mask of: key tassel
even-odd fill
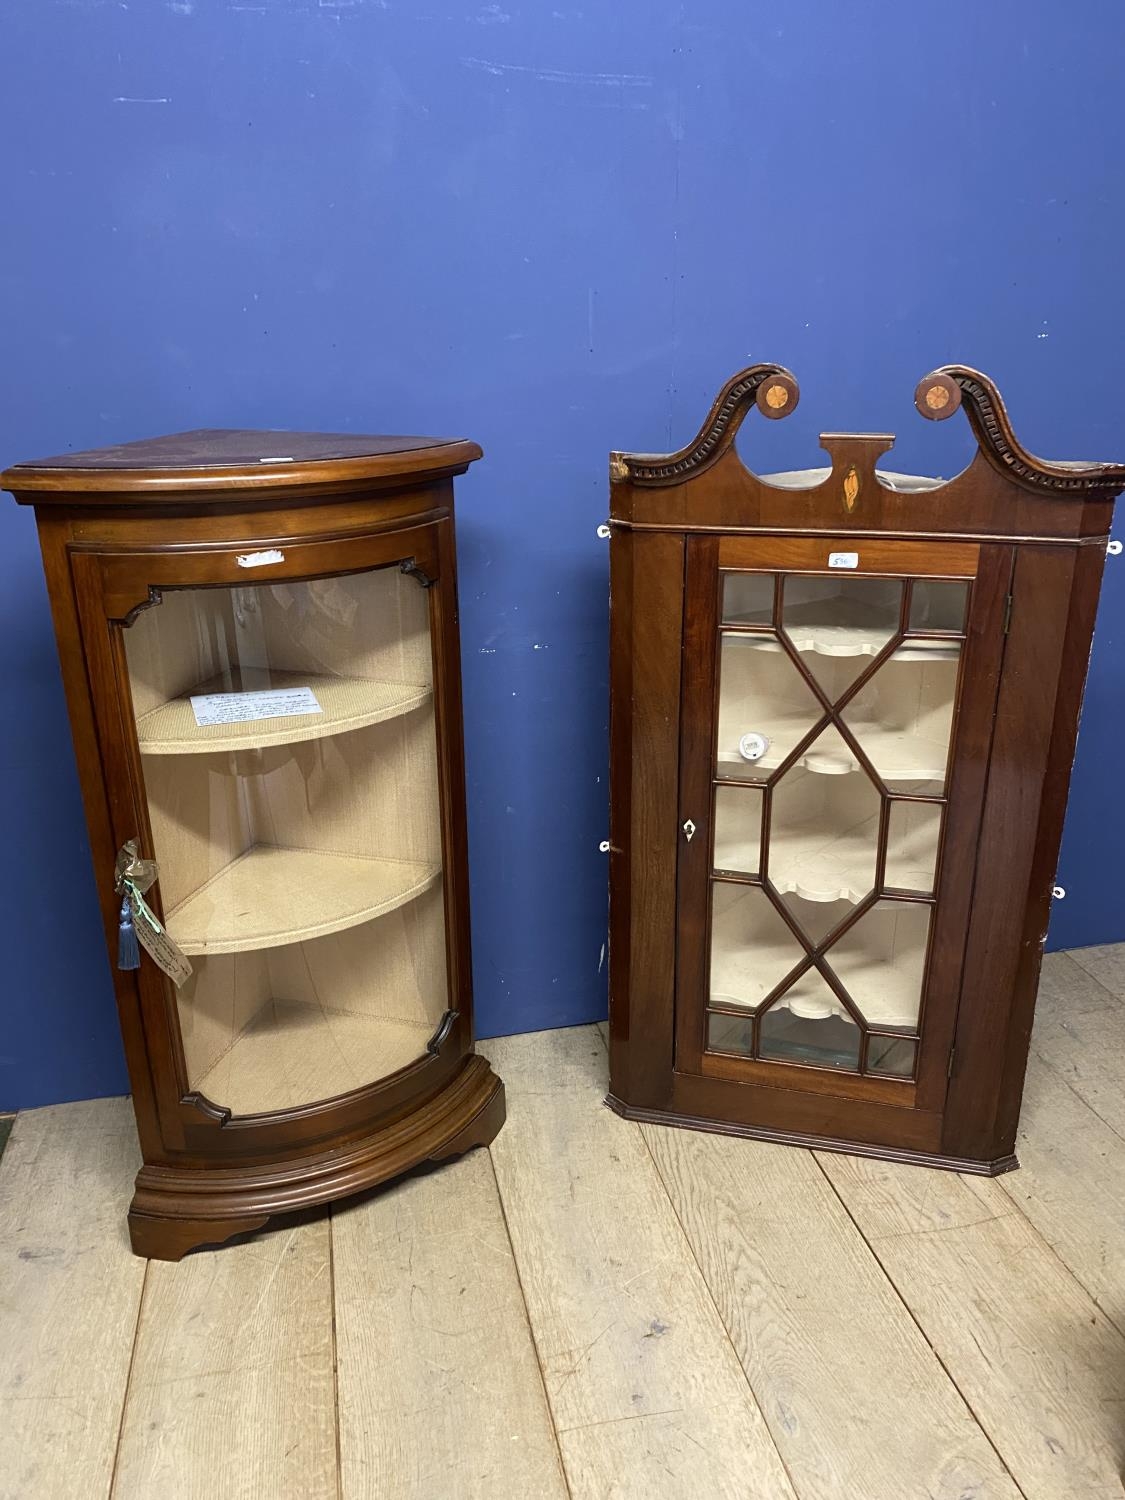
[[[135,970],[140,968],[140,956],[131,903],[127,893],[122,900],[119,917],[119,938],[117,966],[119,970]]]

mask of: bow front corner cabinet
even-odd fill
[[[892,435],[824,434],[830,467],[757,477],[739,459],[734,434],[753,405],[768,419],[788,416],[799,400],[793,375],[776,365],[756,365],[730,380],[691,444],[671,455],[614,454],[611,459],[611,1105],[627,1116],[994,1174],[1011,1168],[1041,955],[1114,496],[1125,487],[1125,465],[1044,462],[1019,445],[993,383],[965,366],[947,366],[922,380],[914,398],[923,417],[942,419],[962,409],[977,441],[969,467],[948,482],[877,469]]]
[[[491,1140],[504,1120],[503,1086],[473,1049],[460,680],[452,483],[481,453],[471,441],[206,429],[13,466],[0,482],[36,511],[144,1159],[128,1219],[135,1251],[164,1259],[263,1225],[271,1215],[329,1201]]]

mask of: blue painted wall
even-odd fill
[[[745,455],[765,468],[815,463],[820,428],[898,429],[896,466],[951,473],[971,451],[964,423],[922,424],[910,405],[916,378],[949,358],[978,364],[997,378],[1030,445],[1058,457],[1125,455],[1120,275],[1125,124],[1117,102],[1125,9],[1115,0],[1060,9],[1041,0],[951,0],[943,6],[732,0],[437,4],[394,0],[0,0],[2,161],[0,462],[204,424],[463,433],[482,441],[487,457],[461,485],[461,545],[476,976],[481,1028],[485,1034],[579,1022],[604,1011],[606,720],[606,550],[593,533],[605,514],[606,450],[675,446],[694,431],[720,381],[750,358],[778,358],[799,373],[803,404],[790,422],[745,427]],[[1,896],[7,917],[0,1055],[0,1109],[126,1088],[32,518],[0,503],[5,702]],[[1125,572],[1110,564],[1060,876],[1069,890],[1051,932],[1056,945],[1125,939],[1118,887],[1124,822],[1116,770]]]

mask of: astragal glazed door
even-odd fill
[[[971,543],[744,536],[688,540],[680,829],[676,1071],[873,1101],[940,1113],[948,1077],[988,745],[995,705],[995,662],[1002,639],[1010,549]]]

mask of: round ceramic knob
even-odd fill
[[[752,762],[760,760],[769,748],[770,742],[769,737],[757,732],[748,732],[742,736],[739,742],[739,752],[744,759]]]

